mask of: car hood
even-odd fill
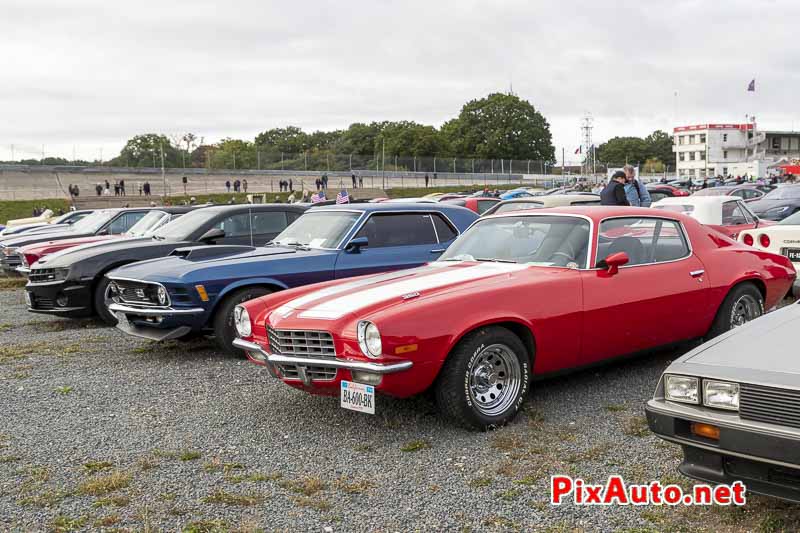
[[[59,240],[87,236],[92,234],[80,234],[70,231],[59,231],[57,232],[51,232],[34,234],[28,235],[26,232],[19,236],[13,236],[9,238],[0,240],[0,244],[1,244],[7,247],[17,247],[52,240]]]
[[[286,316],[296,311],[298,318],[336,320],[355,313],[363,316],[410,299],[427,298],[464,289],[473,294],[488,290],[491,285],[499,283],[506,285],[510,282],[509,278],[532,267],[526,265],[485,262],[434,262],[417,268],[364,277],[309,293],[283,304],[277,311],[279,315]],[[550,268],[541,270],[556,271]]]
[[[308,250],[277,246],[265,246],[259,247],[212,245],[176,249],[171,256],[131,264],[114,270],[114,276],[124,277],[132,279],[180,283],[189,279],[199,279],[208,280],[216,278],[210,271],[216,271],[221,276],[228,277],[232,271],[238,274],[250,274],[255,271],[264,276],[269,276],[269,272],[263,268],[265,261],[291,261],[319,255],[333,255],[335,251],[314,249]],[[250,268],[254,264],[259,266]]]
[[[66,239],[54,241],[47,241],[29,245],[24,247],[24,252],[40,255],[52,253],[53,251],[71,247],[109,240],[116,237],[105,235],[100,236],[95,236]]]
[[[796,206],[800,202],[796,199],[765,199],[764,198],[753,201],[747,203],[748,208],[757,214],[763,213],[769,209],[785,206]]]
[[[79,241],[76,246],[67,248],[48,255],[39,260],[39,266],[48,268],[67,267],[84,260],[97,257],[102,254],[113,254],[135,248],[140,252],[146,248],[163,244],[163,241],[156,241],[150,237],[133,237],[114,236],[103,240],[81,239],[68,239],[74,242]],[[63,241],[55,241],[51,244],[57,248]]]
[[[800,388],[800,358],[796,357],[794,346],[800,324],[800,304],[793,304],[766,315],[743,326],[730,331],[700,346],[674,362],[666,371],[672,373],[682,373],[765,385]]]

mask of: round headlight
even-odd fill
[[[168,301],[168,295],[166,290],[163,286],[159,286],[157,290],[157,298],[159,305],[163,305],[161,306],[167,305]]]
[[[360,321],[357,328],[359,345],[363,353],[370,358],[376,358],[381,356],[382,352],[382,344],[379,330],[376,325],[368,321]]]
[[[251,322],[248,311],[244,307],[239,305],[234,308],[234,321],[238,335],[241,337],[249,337],[252,333]]]

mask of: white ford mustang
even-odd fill
[[[800,271],[800,211],[773,225],[760,227],[741,231],[737,237],[740,242],[759,249],[786,256],[791,260],[796,270]],[[796,280],[793,287],[793,293],[795,297],[800,297],[800,281]]]

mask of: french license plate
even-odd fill
[[[341,381],[341,396],[340,405],[342,408],[370,414],[375,414],[375,391],[373,386],[347,381]]]
[[[27,307],[32,308],[33,306],[32,299],[30,294],[27,290],[25,291],[24,292],[25,302],[27,306]]]
[[[785,253],[788,258],[793,262],[800,262],[800,249],[793,248],[785,249]]]

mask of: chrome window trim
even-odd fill
[[[462,234],[457,227],[447,215],[443,211],[433,210],[416,209],[414,210],[387,210],[361,211],[365,216],[361,222],[352,233],[346,244],[339,249],[344,250],[360,231],[371,216],[383,214],[415,214],[430,215],[433,213],[437,213],[443,216],[446,221],[456,233],[456,239]],[[431,217],[430,222],[434,227],[434,232],[437,238],[437,243],[440,244],[436,230]],[[421,246],[421,243],[416,245],[402,245],[405,246]]]
[[[106,275],[110,280],[117,281],[128,281],[138,283],[154,285],[158,286],[164,289],[167,296],[167,301],[166,305],[162,306],[157,304],[151,304],[147,303],[135,302],[135,305],[139,305],[148,307],[161,308],[167,308],[172,306],[171,297],[169,292],[163,284],[158,282],[154,282],[137,279],[118,276],[114,276]]]
[[[657,265],[673,263],[686,260],[694,256],[693,247],[685,228],[680,220],[674,219],[667,217],[653,216],[649,215],[645,216],[637,216],[624,215],[620,216],[613,216],[602,219],[598,227],[597,240],[599,244],[599,233],[600,227],[604,221],[609,220],[627,218],[650,218],[664,220],[671,222],[677,223],[682,233],[688,249],[688,254],[680,258],[667,261],[659,261],[634,265],[625,265],[618,267],[621,269],[635,268],[636,267]],[[605,269],[594,267],[589,270],[603,270]],[[598,260],[596,258],[594,264],[596,265]]]

